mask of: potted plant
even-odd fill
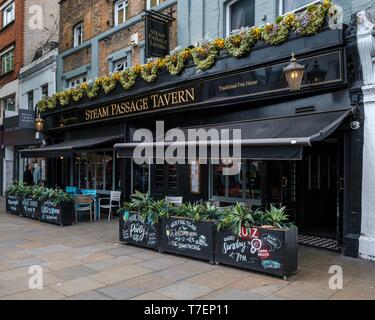
[[[39,220],[40,216],[40,207],[38,199],[35,195],[35,193],[42,187],[36,186],[29,186],[24,188],[22,193],[21,208],[21,216],[28,217],[34,219]]]
[[[40,204],[40,219],[42,222],[46,222],[62,226],[69,225],[73,224],[74,220],[74,201],[73,197],[62,190],[58,189],[43,188],[43,190],[38,190],[36,193],[36,197]]]
[[[165,204],[163,200],[155,202],[151,198],[149,193],[145,194],[136,191],[131,197],[130,202],[125,202],[123,206],[119,211],[120,215],[119,224],[120,241],[126,243],[157,250],[159,245],[158,236],[158,229],[159,215],[164,208]]]
[[[20,215],[21,213],[21,206],[22,196],[26,187],[26,185],[25,185],[21,182],[14,181],[11,186],[10,186],[6,192],[6,211],[11,214]]]
[[[284,277],[285,279],[297,270],[297,228],[288,222],[288,217],[285,213],[285,207],[281,208],[277,208],[271,205],[270,209],[264,212],[259,210],[253,211],[238,203],[232,207],[221,212],[217,226],[218,230],[216,238],[216,246],[215,261],[219,263],[231,265]]]
[[[210,263],[214,263],[215,259],[214,254],[214,233],[215,223],[214,219],[217,212],[215,208],[207,204],[192,204],[188,203],[177,207],[173,207],[166,211],[164,215],[160,220],[160,252],[169,252],[192,257],[210,261]]]

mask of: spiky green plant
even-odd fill
[[[286,207],[277,208],[272,205],[271,205],[269,211],[268,209],[265,213],[267,223],[277,228],[283,229],[291,227],[292,225],[289,221],[289,216],[285,213]]]

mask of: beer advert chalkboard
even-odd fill
[[[194,220],[172,217],[170,218],[161,218],[161,225],[160,248],[164,251],[206,260],[213,262],[214,260],[214,225],[212,222],[200,221],[195,222]]]
[[[143,247],[149,248],[158,249],[158,226],[144,221],[139,213],[126,211],[120,214],[120,241],[123,242]]]
[[[40,216],[39,211],[39,205],[38,201],[34,200],[30,198],[31,199],[22,199],[22,213],[21,211],[22,216],[28,217],[30,218],[39,220]]]
[[[6,210],[7,212],[12,214],[19,215],[21,210],[21,200],[17,196],[13,196],[9,195],[6,198]]]
[[[61,205],[57,206],[52,201],[46,201],[41,204],[40,211],[40,219],[42,222],[46,222],[62,226],[65,225],[70,225],[73,223],[74,207],[73,203],[65,203]]]

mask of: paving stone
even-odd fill
[[[86,277],[92,275],[96,273],[96,270],[90,268],[82,265],[77,265],[79,266],[74,266],[63,269],[51,271],[57,277],[64,280],[69,280],[77,278]]]
[[[184,279],[189,278],[196,275],[202,273],[200,272],[192,269],[188,267],[186,267],[182,265],[183,266],[178,266],[178,268],[173,267],[155,273],[156,276],[164,277],[169,278],[175,281],[183,280]]]
[[[112,259],[108,259],[91,263],[85,264],[86,266],[98,271],[110,270],[111,269],[118,268],[122,266],[130,265],[142,262],[142,261],[143,260],[128,256],[124,256],[122,257],[116,257]]]
[[[174,259],[171,259],[167,257],[160,257],[156,259],[148,260],[139,263],[136,265],[143,267],[156,271],[166,269],[173,266],[177,266],[185,262]]]
[[[90,300],[88,301],[95,300],[111,300],[113,299],[104,295],[99,292],[95,291],[91,291],[83,293],[82,293],[78,295],[72,296],[64,299],[67,300]]]
[[[229,286],[235,288],[243,290],[250,290],[269,285],[276,285],[285,286],[289,284],[289,282],[283,280],[275,277],[267,276],[263,276],[259,274],[252,274],[252,275],[245,278],[242,278],[239,280],[230,284]]]
[[[246,291],[234,288],[222,288],[207,295],[200,297],[200,300],[259,300],[263,297],[262,296]]]
[[[342,287],[344,289],[335,290],[334,294],[329,299],[336,300],[375,300],[375,284],[365,281],[353,280],[347,285]]]
[[[106,253],[98,252],[100,253],[87,254],[83,256],[79,257],[76,257],[76,259],[78,259],[82,261],[82,263],[92,263],[94,262],[106,260],[114,258],[114,256]]]
[[[138,266],[132,265],[128,265],[130,266],[125,266],[107,271],[100,272],[90,276],[90,278],[105,284],[112,284],[143,275],[151,272],[151,270],[147,269]]]
[[[41,265],[43,262],[44,261],[36,258],[29,258],[27,259],[23,259],[11,260],[6,263],[7,266],[9,266],[9,268],[13,268],[28,267],[35,265]]]
[[[142,294],[133,298],[129,299],[132,300],[175,300],[171,298],[160,293],[154,292],[147,292],[149,293]]]
[[[209,293],[213,291],[213,290],[207,287],[199,285],[186,281],[182,281],[162,288],[155,291],[158,293],[160,293],[174,299],[183,300],[189,300],[196,299]]]
[[[187,281],[197,284],[199,284],[215,290],[229,285],[230,284],[235,282],[242,278],[242,276],[241,275],[233,274],[228,273],[222,270],[211,270],[213,271],[206,272],[191,278],[188,278]]]
[[[318,283],[301,281],[297,280],[285,287],[278,290],[275,295],[287,298],[299,300],[315,300],[328,299],[336,292],[328,287],[328,281],[326,286],[319,285]]]
[[[117,285],[111,286],[107,286],[104,288],[98,289],[98,292],[112,298],[113,299],[120,300],[124,300],[129,299],[133,297],[138,296],[148,291],[147,289],[143,289],[128,287],[124,285],[118,284]]]
[[[42,289],[29,290],[18,293],[0,298],[0,300],[4,299],[5,300],[59,300],[65,298],[65,296],[47,287]]]
[[[71,280],[65,281],[58,284],[52,285],[51,284],[50,288],[66,296],[72,296],[77,295],[81,293],[94,290],[104,286],[103,284],[91,279],[87,278],[77,278]]]
[[[70,258],[65,258],[67,259],[61,259],[44,262],[42,264],[43,267],[46,267],[52,270],[60,270],[65,269],[71,267],[82,265],[83,263],[82,261]]]

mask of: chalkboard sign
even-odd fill
[[[73,203],[65,203],[59,206],[56,205],[50,201],[46,201],[41,204],[40,209],[40,219],[42,222],[46,222],[62,226],[66,225],[70,225],[73,223],[74,211],[74,207]]]
[[[238,237],[230,231],[225,230],[217,232],[216,239],[216,249],[215,258],[217,262],[240,267],[252,270],[286,277],[297,270],[297,228],[293,228],[288,230],[282,230],[258,228],[242,228],[241,233]]]
[[[192,257],[210,261],[210,262],[214,262],[214,224],[211,222],[200,221],[196,222],[192,220],[174,217],[170,218],[162,218],[161,221],[160,248],[164,251]]]
[[[30,198],[26,199],[22,199],[22,202],[21,215],[30,218],[39,220],[40,216],[40,207],[38,201]]]
[[[11,214],[20,215],[21,213],[21,201],[19,197],[15,196],[8,195],[7,197],[6,195],[6,211]]]
[[[120,241],[139,246],[149,248],[156,249],[157,251],[159,245],[158,236],[158,226],[143,221],[143,220],[139,213],[135,212],[130,212],[126,211],[120,214],[120,225],[119,223],[120,231]]]

